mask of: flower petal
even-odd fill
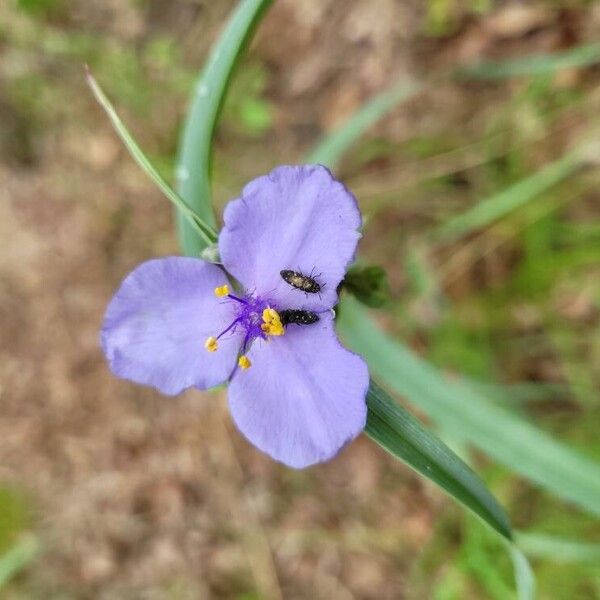
[[[367,409],[365,398],[369,382],[367,366],[360,357],[342,347],[337,339],[330,315],[322,316],[318,324],[308,326],[288,325],[285,335],[267,342],[256,340],[249,353],[252,367],[235,372],[229,387],[229,405],[233,420],[249,441],[278,461],[295,468],[301,468],[330,459],[349,441],[358,435],[365,425]]]
[[[220,256],[226,269],[249,290],[253,290],[276,301],[280,307],[304,308],[310,310],[325,310],[334,306],[337,301],[336,290],[349,264],[353,259],[360,232],[361,218],[355,198],[325,167],[318,165],[278,167],[269,174],[254,180],[245,187],[240,198],[229,203],[224,214],[225,225],[219,237]],[[281,270],[298,271],[306,275],[313,273],[317,282],[321,284],[320,294],[309,294],[293,287],[281,278]]]
[[[214,297],[214,288],[228,283],[225,274],[216,266],[196,258],[170,257],[148,261],[140,265],[126,277],[107,308],[101,335],[102,346],[113,373],[120,377],[155,387],[165,394],[173,395],[193,386],[203,390],[226,381],[233,370],[240,345],[239,336],[234,335],[219,341],[219,351],[211,353],[204,348],[206,337],[220,333],[233,318],[232,307]]]

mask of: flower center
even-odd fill
[[[234,319],[224,330],[215,337],[211,336],[207,338],[204,345],[207,351],[214,352],[218,349],[218,340],[226,334],[241,331],[245,334],[238,363],[241,369],[247,369],[252,365],[245,353],[250,343],[257,338],[266,339],[270,336],[280,336],[284,334],[285,330],[278,312],[270,305],[269,301],[253,295],[248,294],[241,298],[229,293],[229,286],[225,285],[214,289],[214,293],[219,298],[225,298],[234,305]]]

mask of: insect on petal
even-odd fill
[[[256,289],[257,294],[270,296],[282,307],[300,307],[317,312],[333,307],[337,301],[336,288],[344,276],[347,266],[353,260],[360,233],[361,218],[355,198],[325,167],[318,165],[278,167],[269,174],[254,180],[245,187],[240,198],[229,203],[224,214],[225,225],[219,237],[220,256],[226,269],[248,289]],[[281,275],[283,270],[293,271],[314,277],[320,288],[317,293],[311,293],[290,285]]]

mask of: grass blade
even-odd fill
[[[475,230],[486,226],[528,203],[542,193],[565,179],[576,171],[583,164],[581,150],[578,148],[556,161],[546,166],[541,170],[477,204],[461,214],[449,219],[434,232],[435,239],[445,242],[451,241]]]
[[[588,562],[594,564],[600,564],[600,544],[588,543],[580,542],[543,534],[519,532],[516,537],[516,542],[523,552],[531,557],[538,558],[547,559],[554,562],[575,563],[583,563]]]
[[[339,330],[351,348],[365,357],[373,375],[391,389],[417,406],[451,434],[467,441],[504,465],[564,499],[570,501],[593,514],[600,515],[600,467],[590,460],[571,450],[509,411],[478,396],[465,387],[452,384],[434,368],[403,345],[380,331],[367,312],[353,299],[347,298],[340,313]]]
[[[373,125],[400,103],[414,96],[424,88],[415,82],[402,82],[389,89],[371,99],[338,129],[324,138],[306,158],[306,163],[324,164],[331,168],[335,168],[342,157],[357,140]]]
[[[429,432],[409,413],[400,406],[382,389],[372,381],[367,397],[369,411],[365,433],[391,454],[408,464],[412,468],[444,489],[480,517],[505,538],[511,539],[511,531],[508,519],[503,510],[474,472],[444,444]]]
[[[525,404],[544,401],[551,399],[563,398],[568,395],[569,387],[561,384],[536,382],[526,382],[500,385],[464,377],[455,382],[459,385],[465,387],[473,393],[486,398],[496,403],[512,408],[514,408]]]
[[[600,42],[573,48],[567,51],[547,54],[534,55],[512,60],[498,61],[485,61],[478,64],[469,65],[458,69],[456,75],[460,77],[475,79],[487,79],[491,80],[502,79],[519,76],[528,76],[552,73],[558,70],[569,68],[579,68],[593,65],[600,62]]]
[[[118,115],[112,104],[90,72],[86,69],[86,80],[96,99],[108,116],[115,130],[123,142],[132,157],[146,174],[150,177],[166,196],[179,210],[196,234],[200,236],[209,244],[216,240],[216,231],[202,219],[167,183],[155,169],[131,135]]]
[[[518,547],[511,543],[506,545],[512,561],[518,600],[534,600],[536,592],[536,583],[534,575],[528,560]]]
[[[432,83],[455,78],[488,79],[499,79],[555,72],[562,69],[589,66],[600,62],[600,44],[596,43],[577,47],[567,51],[558,53],[538,55],[517,59],[501,61],[488,61],[459,68],[434,80],[421,83],[413,81],[399,83],[384,91],[368,101],[333,132],[323,137],[305,158],[305,162],[322,164],[334,169],[339,163],[343,156],[362,135],[371,127],[399,104],[413,97],[426,88],[430,88]]]
[[[38,551],[38,543],[35,537],[30,534],[25,534],[5,553],[0,558],[0,589],[4,587],[8,581],[28,565],[34,558]]]
[[[214,227],[216,222],[212,207],[210,170],[211,166],[212,144],[215,128],[235,65],[246,47],[258,22],[273,0],[242,0],[233,14],[212,51],[205,67],[198,80],[192,96],[180,144],[177,172],[177,188],[180,194],[202,219]],[[178,221],[179,234],[184,253],[193,256],[199,256],[206,244],[179,214]]]

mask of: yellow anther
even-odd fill
[[[261,326],[262,331],[268,335],[275,336],[280,336],[284,334],[285,330],[281,321],[279,314],[273,308],[267,308],[263,310],[263,319],[264,323]]]
[[[218,348],[218,342],[216,338],[212,336],[211,336],[206,339],[206,340],[204,345],[207,351],[211,352],[215,352]]]
[[[271,336],[278,336],[283,335],[285,331],[282,325],[272,324],[261,324],[261,328],[264,333]]]
[[[280,322],[280,318],[278,312],[271,308],[264,308],[262,315],[264,323]]]
[[[252,365],[251,361],[250,361],[246,355],[243,355],[239,357],[238,364],[241,369],[245,370],[251,367]]]
[[[274,323],[270,325],[269,335],[274,336],[280,336],[284,334],[285,330],[282,324],[280,323]]]
[[[229,293],[229,289],[227,284],[224,285],[219,287],[215,287],[214,292],[215,296],[220,297],[224,297],[228,295]]]

